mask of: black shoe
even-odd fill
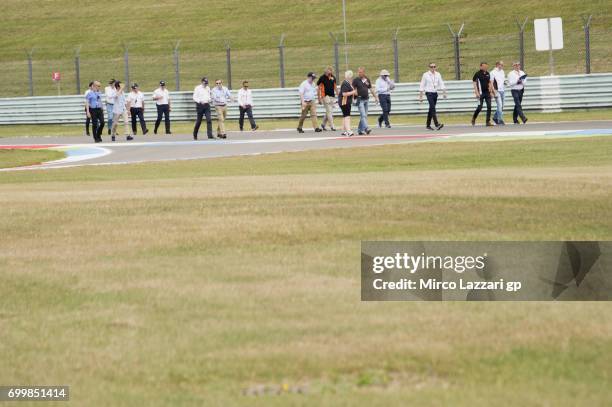
[[[426,129],[433,131],[436,130],[430,126],[426,126]]]
[[[134,138],[131,136],[127,136],[126,139],[128,141],[132,141]]]
[[[101,137],[100,139],[94,139],[95,143],[101,143],[102,141]]]
[[[238,130],[242,132],[243,130],[243,128],[241,128]]]
[[[315,128],[314,131],[318,133],[318,132],[322,132],[323,130],[320,128]]]
[[[493,121],[496,123],[494,124],[499,124],[499,122],[497,118],[493,118]]]
[[[476,121],[477,120],[473,118],[471,121],[471,125],[474,126],[475,126]]]
[[[365,132],[368,136],[370,134],[372,130],[370,128],[366,128]]]
[[[208,136],[208,139],[215,139],[215,137],[213,136]]]
[[[436,126],[436,130],[441,130],[444,126],[444,124],[440,123],[440,124]]]
[[[486,127],[493,127],[494,126],[491,122],[487,122],[486,125]]]
[[[108,129],[107,132],[108,135],[112,134],[111,133],[111,129]]]
[[[359,130],[358,135],[365,135],[365,133],[360,131]]]
[[[145,135],[150,131],[147,129],[145,129],[143,133],[143,135]]]
[[[157,135],[157,129],[154,129],[154,134]]]
[[[331,128],[330,127],[331,131],[337,131],[336,128],[332,127]]]
[[[392,127],[391,125],[386,125],[385,127],[388,129]]]
[[[301,128],[297,128],[298,133],[304,133],[303,129]]]
[[[169,131],[164,134],[168,135],[172,135],[173,134]]]
[[[524,124],[529,120],[525,117],[522,121],[523,121],[523,125]]]
[[[382,128],[382,122],[384,122],[380,119],[379,118],[378,123],[379,128]]]
[[[321,130],[323,131],[327,131],[327,128],[323,125],[321,125]]]
[[[255,131],[259,129],[259,126],[257,125],[251,129],[253,130],[251,131]]]
[[[116,141],[115,136],[112,136],[111,141],[114,142]]]
[[[197,135],[193,135],[193,139],[197,141],[198,139]]]

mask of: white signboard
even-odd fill
[[[536,51],[546,51],[563,49],[563,41],[562,18],[547,18],[545,19],[534,19],[534,27],[536,46]]]

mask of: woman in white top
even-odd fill
[[[113,108],[113,116],[112,137],[112,141],[115,141],[115,137],[117,134],[117,128],[119,120],[122,118],[124,122],[126,139],[128,140],[133,140],[131,131],[128,120],[128,111],[126,105],[126,97],[124,91],[124,85],[119,81],[115,81],[115,87],[116,93],[115,102]]]

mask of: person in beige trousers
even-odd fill
[[[313,127],[316,132],[322,132],[321,128],[318,127],[317,114],[316,110],[317,106],[318,96],[317,87],[314,82],[316,76],[314,72],[309,72],[306,78],[299,87],[299,91],[301,106],[301,114],[297,130],[300,133],[304,133],[303,128],[303,124],[308,114],[310,113]]]
[[[231,95],[230,91],[224,86],[222,80],[218,79],[215,82],[215,87],[211,90],[212,101],[216,109],[218,126],[217,129],[217,137],[223,139],[227,138],[227,136],[224,122],[227,116],[227,104],[234,100]]]
[[[126,97],[124,91],[124,86],[120,81],[116,81],[114,85],[115,86],[116,94],[115,102],[113,106],[113,121],[111,133],[111,140],[114,141],[116,140],[117,132],[117,128],[121,119],[123,120],[125,129],[126,140],[133,140],[132,134],[128,119],[129,113],[126,104]]]

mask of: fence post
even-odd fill
[[[175,44],[173,51],[174,66],[175,74],[175,89],[176,91],[180,91],[180,75],[179,56],[179,52],[180,40],[178,40]]]
[[[33,58],[34,48],[30,49],[32,50],[26,51],[28,62],[29,83],[29,90],[30,96],[34,96],[33,74]]]
[[[229,41],[228,40],[225,44],[226,50],[226,55],[227,75],[228,89],[232,90],[232,77],[231,56],[231,49]]]
[[[520,23],[517,18],[516,23],[519,29],[519,60],[521,65],[521,69],[525,69],[525,57],[524,38],[524,34],[526,25],[528,21],[528,17],[526,17],[524,21]]]
[[[592,14],[587,17],[582,17],[584,25],[583,24],[585,39],[585,62],[586,74],[591,74],[591,66],[590,43],[590,27],[592,18]]]
[[[460,38],[464,29],[465,23],[462,24],[458,32],[454,32],[449,23],[447,23],[448,28],[450,32],[453,37],[454,47],[455,71],[455,79],[460,81],[461,77],[461,72],[460,51]]]
[[[334,57],[335,73],[337,77],[340,77],[339,66],[339,47],[337,37],[331,32],[329,32],[329,35],[334,42]]]
[[[75,64],[76,94],[80,94],[81,93],[80,72],[80,54],[81,46],[80,46],[76,48],[75,53]]]
[[[284,44],[285,34],[282,34],[280,40],[279,47],[280,71],[280,87],[283,88],[285,87],[285,76],[284,55]]]
[[[395,82],[400,82],[399,75],[399,61],[398,42],[398,38],[399,27],[398,27],[395,32],[393,39],[394,61],[394,76]]]
[[[129,86],[130,82],[129,75],[129,49],[127,44],[124,44],[124,58],[125,78],[125,82],[126,86]]]

